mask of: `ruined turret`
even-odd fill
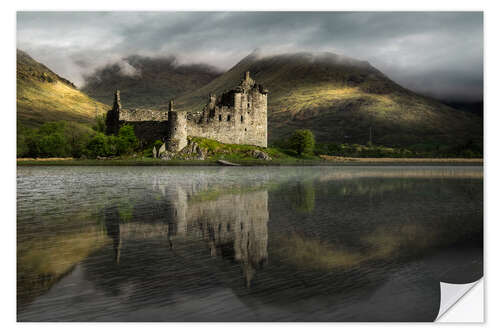
[[[116,89],[114,99],[113,110],[121,110],[122,106],[121,107],[120,92],[121,91],[117,90]]]
[[[168,129],[167,144],[167,149],[172,152],[178,152],[187,145],[187,121],[185,112],[178,112],[174,110],[174,102],[172,99],[169,104],[168,121]]]
[[[248,71],[244,73],[240,83],[236,87],[217,96],[212,93],[209,96],[208,102],[204,108],[202,113],[196,122],[196,126],[189,126],[189,135],[209,138],[225,143],[248,144],[264,147],[267,147],[267,95],[268,91],[261,85],[255,82]]]
[[[250,76],[250,72],[248,71],[246,71],[244,75],[244,77],[239,86],[234,89],[239,90],[242,92],[246,92],[248,91],[254,86],[255,82]]]
[[[116,89],[115,93],[114,98],[113,108],[107,112],[106,119],[106,134],[109,135],[117,135],[119,130],[119,121],[120,113],[122,108],[120,98],[120,91]]]
[[[216,94],[214,93],[210,93],[209,96],[209,105],[212,107],[214,107],[216,102]]]

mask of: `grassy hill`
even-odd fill
[[[190,65],[178,65],[175,57],[153,58],[137,56],[126,57],[121,63],[116,63],[99,69],[84,79],[86,82],[82,90],[99,101],[110,104],[113,102],[113,94],[116,89],[121,90],[121,96],[124,107],[152,107],[162,104],[166,104],[170,99],[187,92],[193,91],[205,85],[220,75],[219,71],[207,65],[196,64]]]
[[[330,142],[365,143],[369,140],[370,127],[372,128],[373,142],[377,144],[392,145],[441,144],[452,144],[473,139],[482,142],[482,120],[475,115],[454,109],[439,102],[419,95],[401,87],[368,63],[328,53],[311,54],[302,53],[267,56],[263,57],[253,53],[242,60],[227,72],[206,85],[177,99],[176,104],[178,108],[192,112],[200,112],[210,92],[220,93],[238,84],[244,72],[249,70],[254,79],[269,89],[268,101],[269,133],[269,141],[273,142],[281,139],[296,129],[305,128],[313,130],[318,142]]]
[[[69,81],[59,76],[44,65],[36,61],[23,51],[17,49],[17,120],[18,126],[25,127],[36,127],[46,122],[64,120],[85,123],[90,123],[94,121],[96,114],[102,114],[109,110],[109,106],[94,100],[80,91]]]

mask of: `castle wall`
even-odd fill
[[[106,135],[118,135],[120,127],[126,125],[133,125],[135,136],[144,144],[149,145],[157,140],[166,141],[169,133],[168,118],[168,112],[148,109],[122,109],[120,98],[120,93],[117,89],[115,93],[115,97],[113,109],[109,111],[106,116]]]
[[[216,104],[211,97],[210,101],[200,118],[196,120],[189,120],[187,123],[187,135],[192,136],[203,137],[213,139],[224,143],[245,144],[267,147],[267,94],[262,94],[258,88],[253,88],[248,93],[238,92],[229,95],[232,101],[227,102],[228,95],[221,96],[221,102]]]
[[[146,146],[157,140],[161,140],[167,143],[168,150],[176,152],[187,146],[187,136],[193,136],[207,138],[230,144],[246,144],[267,147],[267,91],[261,86],[256,84],[247,71],[239,86],[232,90],[224,93],[218,98],[211,94],[208,103],[203,110],[202,114],[194,119],[188,118],[186,112],[174,112],[172,100],[168,112],[146,109],[121,109],[120,92],[116,91],[113,109],[108,112],[106,120],[106,134],[118,134],[120,126],[128,124],[133,125],[135,134]]]
[[[168,121],[119,121],[120,126],[126,125],[128,124],[133,126],[135,135],[143,144],[148,145],[153,143],[157,140],[166,141],[169,135],[168,126]]]
[[[119,122],[120,126],[128,124],[133,126],[136,137],[140,139],[143,143],[148,144],[154,143],[157,140],[165,141],[168,136],[168,112],[146,109],[121,109],[119,115]]]
[[[119,120],[123,122],[132,122],[153,121],[164,122],[168,120],[168,111],[162,111],[147,109],[121,109],[120,112]]]

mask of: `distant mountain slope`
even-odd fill
[[[65,120],[83,122],[90,122],[95,119],[96,113],[101,114],[109,110],[109,106],[92,99],[80,91],[69,81],[59,76],[44,65],[36,61],[23,51],[17,49],[17,117],[18,125],[31,127],[40,125],[48,121]]]
[[[124,107],[152,107],[162,104],[166,104],[172,98],[187,92],[196,90],[222,74],[214,68],[207,65],[198,64],[186,65],[178,65],[175,57],[153,58],[138,56],[130,56],[117,63],[101,68],[85,78],[86,83],[81,89],[94,98],[104,103],[113,103],[113,94],[116,89],[120,90]]]
[[[374,143],[380,144],[401,145],[421,143],[454,143],[472,138],[480,139],[482,135],[482,121],[474,115],[457,110],[431,99],[421,96],[401,87],[368,63],[328,53],[313,54],[307,53],[286,54],[262,57],[254,53],[245,58],[227,72],[206,85],[197,90],[182,96],[176,101],[177,108],[198,113],[206,102],[209,92],[221,93],[237,84],[245,71],[250,71],[253,78],[269,90],[268,100],[269,134],[269,142],[283,138],[295,129],[306,128],[313,130],[318,141],[336,142],[367,143],[371,126]]]

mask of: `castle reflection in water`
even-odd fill
[[[153,192],[161,195],[163,209],[152,210],[148,220],[157,223],[144,223],[132,217],[128,222],[122,218],[117,207],[113,206],[104,209],[104,218],[107,234],[112,240],[116,264],[120,264],[121,248],[127,240],[136,240],[161,237],[165,239],[170,248],[175,248],[177,241],[188,239],[200,239],[204,241],[211,256],[240,263],[245,286],[250,287],[257,270],[264,266],[268,257],[268,224],[269,218],[267,189],[260,189],[239,193],[214,192],[205,192],[209,189],[192,188],[188,190],[180,186],[169,186],[154,182]]]
[[[315,321],[427,321],[434,320],[439,310],[440,282],[469,283],[482,277],[482,167],[388,167],[196,168],[138,168],[87,167],[83,168],[21,168],[18,183],[17,259],[18,321]]]

